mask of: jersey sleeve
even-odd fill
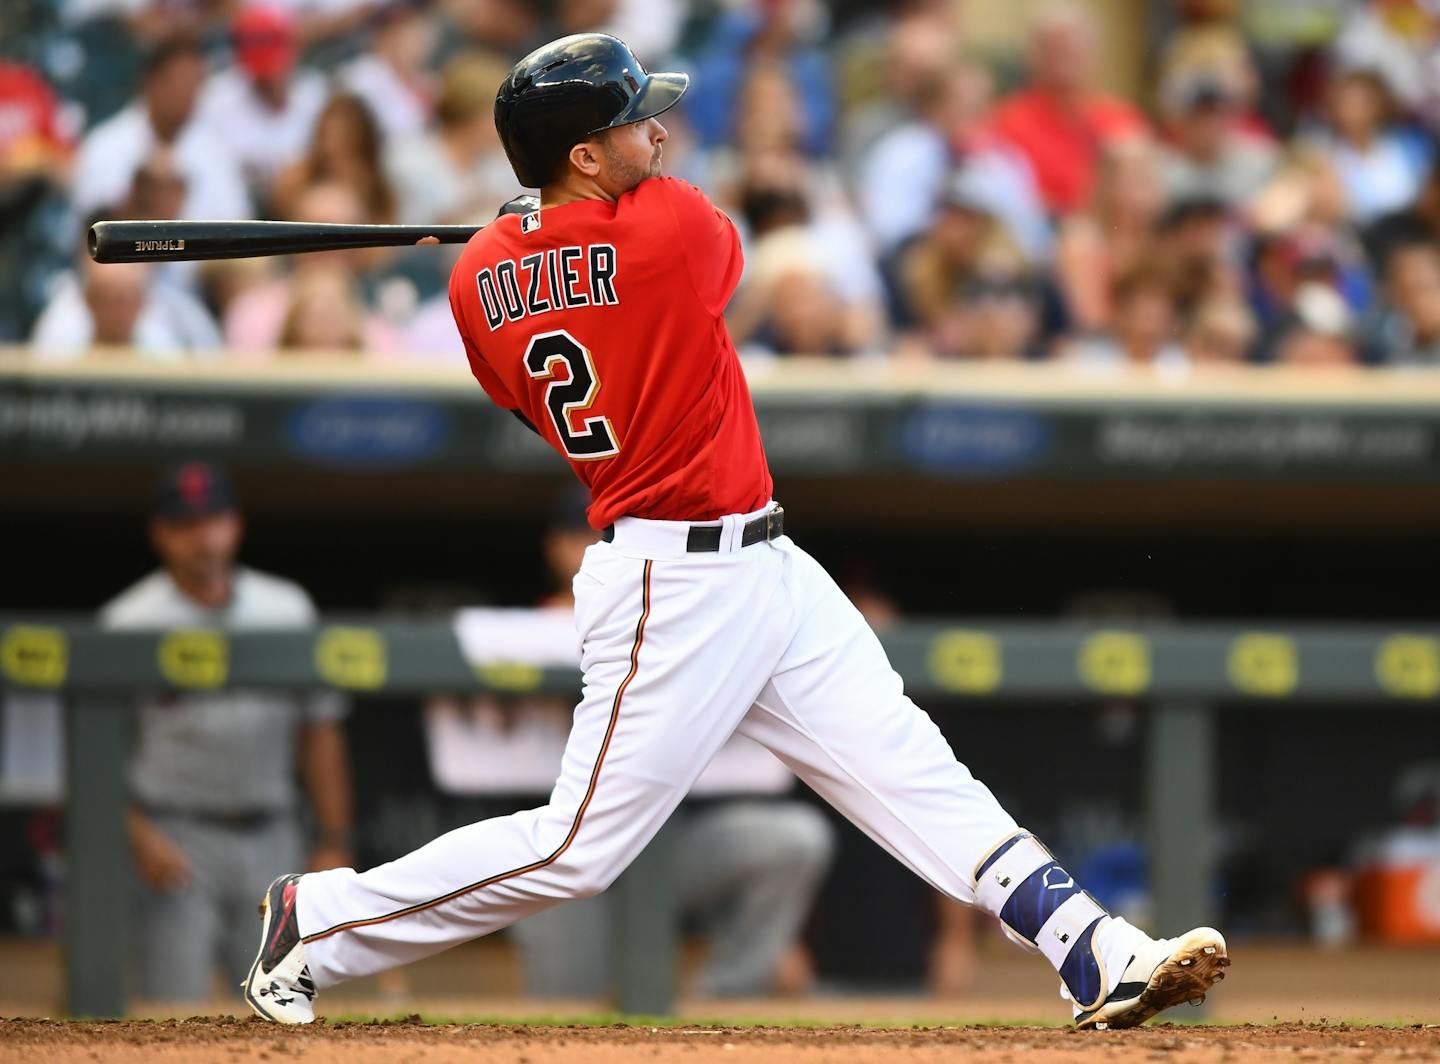
[[[452,312],[473,375],[495,404],[506,410],[517,410],[519,404],[501,378],[486,361],[472,338],[475,334],[472,325],[476,312],[473,305],[478,299],[478,294],[474,294],[473,282],[468,289],[466,279],[470,275],[463,257],[451,275],[449,295]]]
[[[677,179],[661,178],[655,180],[673,218],[678,232],[677,243],[696,291],[709,313],[718,316],[722,314],[737,286],[743,269],[743,256],[738,232],[728,216],[711,202],[698,188]]]

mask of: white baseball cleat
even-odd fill
[[[245,1001],[260,1016],[274,1022],[289,1024],[304,1024],[314,1021],[313,1000],[316,990],[306,964],[296,916],[296,891],[301,875],[290,874],[279,877],[271,883],[260,903],[259,909],[262,920],[262,938],[257,956],[242,987]]]
[[[1184,1002],[1200,1004],[1213,984],[1225,978],[1225,968],[1231,964],[1223,936],[1213,928],[1201,927],[1176,938],[1155,940],[1138,933],[1129,949],[1131,958],[1111,984],[1114,988],[1098,1007],[1088,1010],[1075,1009],[1076,1027],[1102,1030],[1136,1027],[1162,1011]]]

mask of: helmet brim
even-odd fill
[[[646,83],[627,105],[605,128],[612,128],[653,118],[666,111],[679,101],[687,89],[690,81],[688,74],[673,72],[648,73]]]

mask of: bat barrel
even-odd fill
[[[465,243],[481,227],[460,225],[416,226],[260,221],[117,220],[96,222],[87,234],[90,257],[101,263],[222,259],[361,248],[411,245],[423,240],[445,243]]]

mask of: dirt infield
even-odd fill
[[[473,1025],[425,1025],[417,1021],[321,1024],[310,1028],[278,1028],[255,1019],[221,1017],[171,1021],[66,1022],[45,1020],[0,1020],[0,1063],[43,1061],[47,1064],[82,1062],[282,1061],[303,1059],[308,1064],[365,1064],[394,1061],[541,1064],[572,1062],[682,1061],[686,1064],[780,1062],[815,1064],[930,1062],[1124,1064],[1131,1061],[1213,1062],[1440,1061],[1440,1026],[1378,1027],[1291,1024],[1221,1027],[1161,1025],[1124,1032],[1078,1032],[1068,1028],[1012,1027],[956,1027],[889,1029],[854,1027],[568,1027]]]

